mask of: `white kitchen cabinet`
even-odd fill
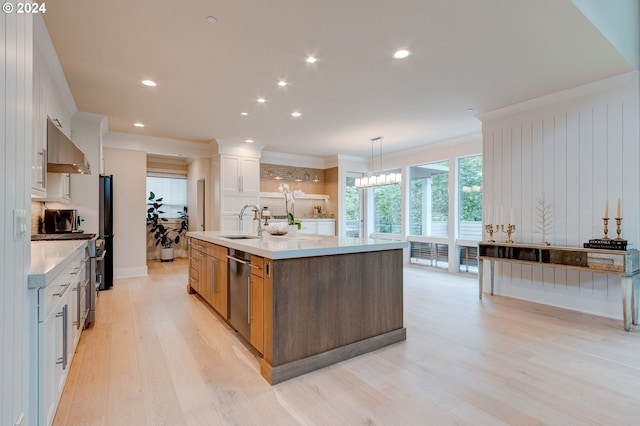
[[[69,107],[65,108],[63,99],[52,78],[46,63],[39,50],[38,46],[34,46],[33,53],[33,81],[32,100],[33,104],[32,141],[31,175],[32,185],[31,195],[35,198],[57,197],[56,201],[66,202],[58,197],[59,188],[55,185],[53,195],[47,192],[49,186],[47,180],[52,175],[47,173],[47,121],[49,117],[67,137],[71,137],[71,129],[70,125],[72,112]]]
[[[315,221],[307,220],[302,220],[301,223],[300,228],[297,233],[306,234],[317,234],[318,228],[317,224]]]
[[[71,203],[71,176],[67,173],[47,173],[47,196],[38,201],[51,201],[65,203]]]
[[[317,228],[317,233],[321,235],[328,235],[335,236],[335,223],[334,219],[329,221],[319,221],[317,222],[318,230]]]
[[[33,119],[32,128],[33,132],[32,141],[32,151],[31,172],[32,188],[31,193],[33,197],[41,198],[47,196],[47,175],[46,171],[47,157],[47,147],[46,132],[47,123],[46,119],[47,89],[39,71],[34,66],[33,75]]]
[[[46,304],[38,308],[45,311],[44,317],[38,326],[38,341],[39,345],[38,356],[38,425],[44,425],[52,424],[63,387],[66,380],[70,359],[69,333],[70,329],[70,282],[71,276],[69,272],[65,270],[53,283],[39,291]],[[46,306],[48,301],[53,306]]]
[[[239,214],[243,206],[252,204],[259,207],[260,181],[260,167],[258,158],[233,155],[221,154],[221,201],[220,205],[221,215],[221,230],[233,232],[241,231],[250,232],[252,228],[253,211],[247,208],[241,227]]]
[[[252,194],[259,194],[260,190],[260,166],[258,158],[227,155],[221,155],[221,184],[222,192],[232,192]]]
[[[331,235],[335,237],[335,220],[327,219],[302,219],[301,222],[301,229],[297,232],[304,234]]]
[[[33,373],[32,387],[30,398],[33,405],[31,410],[34,420],[31,424],[48,426],[52,424],[82,329],[74,319],[78,318],[82,305],[78,303],[78,291],[82,291],[81,284],[87,279],[85,252],[84,245],[76,250],[65,259],[61,271],[53,277],[48,277],[45,285],[30,290],[30,317],[33,349],[31,353],[31,369]]]

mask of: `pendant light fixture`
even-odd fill
[[[379,142],[379,150],[378,171],[370,175],[355,179],[355,187],[364,188],[378,186],[394,184],[400,183],[402,180],[402,174],[394,172],[386,173],[386,174],[382,172],[382,135],[371,139],[372,152],[371,157],[371,169],[374,170],[374,146],[376,142]]]

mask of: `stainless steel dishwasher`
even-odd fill
[[[235,249],[230,249],[228,257],[229,261],[230,308],[229,317],[230,324],[243,336],[250,341],[250,323],[249,319],[250,301],[250,288],[251,268],[250,266],[251,254]]]

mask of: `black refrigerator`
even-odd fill
[[[113,285],[113,236],[114,238],[113,229],[114,224],[113,207],[113,175],[106,176],[100,175],[99,202],[99,232],[100,236],[104,241],[105,252],[104,263],[104,274],[99,289],[102,290],[109,290]]]

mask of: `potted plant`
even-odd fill
[[[304,194],[300,189],[292,191],[288,184],[280,184],[279,189],[278,187],[279,192],[283,194],[285,199],[285,207],[287,215],[287,220],[289,227],[289,232],[292,236],[296,236],[298,231],[301,227],[301,222],[294,217],[293,208],[294,201],[296,196],[300,196]]]
[[[188,213],[186,205],[181,211],[178,211],[179,219],[177,226],[173,227],[167,226],[168,219],[160,216],[165,213],[162,209],[162,197],[158,197],[151,191],[148,199],[147,222],[146,220],[148,230],[155,240],[155,246],[161,246],[161,261],[172,261],[174,258],[174,250],[173,245],[179,243],[182,235],[188,230]]]

